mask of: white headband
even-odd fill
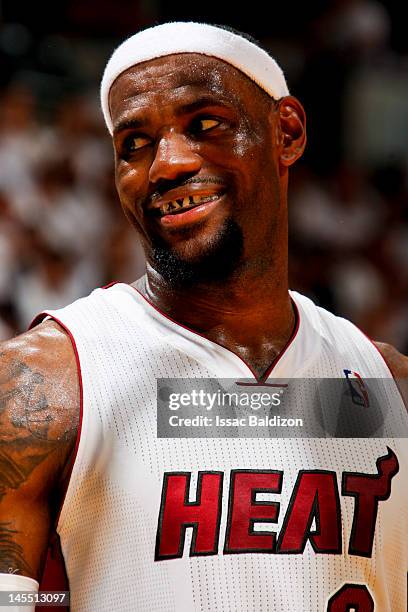
[[[113,129],[109,106],[109,91],[116,78],[123,72],[134,65],[163,56],[180,53],[199,53],[220,59],[230,64],[245,74],[272,97],[278,99],[289,94],[284,75],[281,69],[273,58],[265,51],[245,38],[224,29],[206,24],[191,22],[172,22],[149,28],[139,32],[126,40],[114,51],[106,66],[102,80],[100,93],[102,110],[108,130],[112,135]]]

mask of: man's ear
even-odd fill
[[[293,164],[303,153],[306,143],[306,118],[304,109],[301,103],[294,96],[286,96],[278,101],[278,110],[280,125],[280,132],[279,137],[280,151],[279,160],[282,166],[288,167]]]

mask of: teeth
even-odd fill
[[[207,202],[215,200],[221,196],[218,194],[202,196],[201,195],[187,196],[183,198],[179,198],[175,200],[167,202],[160,207],[162,214],[166,214],[179,209],[189,207],[194,204],[198,204]]]
[[[180,207],[176,201],[171,201],[163,205],[164,213],[168,213],[179,208],[181,208]]]
[[[207,202],[215,200],[219,198],[220,197],[219,194],[216,194],[212,195],[204,196],[200,197],[199,195],[199,202]]]

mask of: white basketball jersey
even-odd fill
[[[57,526],[70,585],[72,612],[204,612],[209,611],[340,612],[346,611],[407,612],[408,530],[408,440],[400,437],[368,438],[157,438],[157,378],[254,379],[251,369],[233,352],[176,323],[158,310],[130,285],[118,284],[98,290],[60,310],[47,312],[69,332],[77,353],[81,383],[82,422],[78,449],[67,493]],[[354,325],[316,306],[306,297],[290,292],[298,312],[298,328],[269,373],[267,379],[344,377],[346,369],[361,378],[393,379],[389,369],[373,344]],[[394,381],[389,381],[385,401],[396,410],[406,426],[406,411]]]

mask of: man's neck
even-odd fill
[[[182,324],[200,333],[210,340],[221,345],[240,356],[254,371],[260,379],[284,348],[293,332],[295,326],[296,318],[288,290],[287,282],[278,281],[272,277],[264,276],[262,280],[239,279],[223,284],[210,284],[180,289],[172,288],[153,272],[149,272],[133,285],[160,310]],[[265,282],[265,278],[269,278],[270,282]]]

